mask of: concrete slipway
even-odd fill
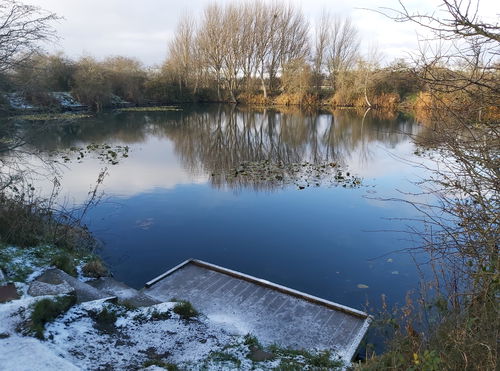
[[[331,350],[348,363],[354,355],[371,322],[371,317],[364,312],[322,299],[282,286],[238,272],[198,260],[190,259],[145,284],[144,293],[159,301],[166,301],[177,298],[190,301],[194,307],[214,321],[231,326],[242,334],[251,333],[264,345],[276,344],[285,348],[312,350]]]

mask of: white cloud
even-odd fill
[[[61,39],[58,45],[50,46],[50,50],[62,50],[71,57],[77,57],[83,54],[90,54],[100,58],[110,55],[124,55],[136,57],[148,65],[159,64],[165,59],[168,41],[175,29],[177,21],[182,14],[187,13],[195,16],[201,13],[208,0],[193,0],[182,2],[170,0],[74,0],[70,1],[54,0],[25,0],[26,2],[57,13],[65,18],[57,26]],[[340,0],[289,0],[300,6],[313,25],[323,8],[332,13],[351,17],[358,28],[365,47],[376,43],[381,51],[387,55],[386,60],[390,60],[417,47],[417,31],[415,25],[396,23],[381,15],[365,9],[398,8],[398,0],[354,0],[350,1]],[[403,2],[409,9],[424,12],[437,11],[440,0],[407,0]],[[494,21],[498,17],[499,6],[495,0],[482,0],[481,4],[482,14],[487,18]],[[237,2],[240,0],[223,0],[219,3]]]

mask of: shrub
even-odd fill
[[[44,339],[44,334],[45,324],[51,322],[59,316],[69,310],[76,302],[76,295],[68,295],[66,296],[60,297],[53,300],[51,299],[42,299],[35,304],[31,316],[31,330],[37,338]]]
[[[19,197],[12,199],[8,198],[5,194],[0,194],[0,237],[3,242],[20,246],[35,246],[43,242],[51,225],[49,219],[49,210],[47,210],[34,200],[29,200]]]
[[[91,260],[84,265],[82,269],[84,275],[90,277],[94,278],[98,278],[108,276],[108,271],[100,259],[96,257]]]

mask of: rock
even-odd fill
[[[28,294],[33,296],[54,295],[58,295],[74,293],[76,290],[65,281],[61,283],[57,284],[53,284],[39,281],[35,280],[36,281],[32,282],[28,290]]]
[[[0,287],[0,303],[4,303],[13,300],[20,298],[16,288],[14,284],[10,283],[9,284],[1,286]]]
[[[250,355],[249,353],[248,358],[255,362],[259,362],[264,361],[271,360],[275,358],[275,356],[273,353],[267,352],[263,350],[258,348],[252,347],[250,350]]]

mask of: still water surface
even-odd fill
[[[62,174],[62,194],[71,202],[83,202],[102,167],[108,166],[108,174],[101,188],[106,197],[86,215],[85,223],[103,244],[101,254],[117,279],[137,287],[187,258],[198,258],[347,305],[362,309],[367,301],[376,306],[381,294],[386,294],[390,302],[402,302],[407,291],[417,288],[418,276],[412,259],[406,254],[388,254],[394,251],[414,246],[407,236],[389,230],[403,230],[408,222],[399,219],[416,216],[414,210],[403,203],[381,201],[380,198],[404,197],[401,193],[415,190],[412,182],[426,175],[407,161],[422,161],[414,154],[415,148],[408,134],[418,134],[423,128],[411,120],[400,116],[385,118],[373,111],[363,117],[351,111],[317,114],[246,109],[229,106],[185,106],[181,111],[108,113],[49,129],[35,143],[42,150],[59,150],[95,143],[130,146],[129,157],[120,160],[119,165],[109,166],[94,158],[70,162]],[[315,181],[307,178],[289,182],[232,175],[241,163],[264,161],[284,164],[335,163],[344,171],[361,178],[361,186],[347,187],[323,181],[317,187]]]

